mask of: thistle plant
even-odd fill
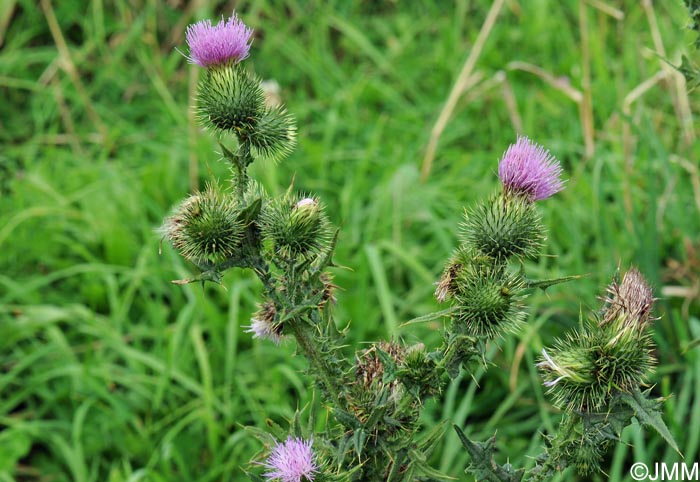
[[[164,222],[160,232],[200,273],[174,283],[221,282],[223,272],[233,267],[251,269],[262,283],[261,299],[246,331],[262,341],[277,344],[291,338],[308,361],[308,373],[330,413],[324,433],[313,433],[311,422],[304,429],[299,412],[287,430],[273,425],[270,432],[250,429],[262,442],[261,454],[245,471],[252,481],[394,481],[437,480],[447,477],[427,464],[445,429],[444,423],[423,434],[419,419],[425,401],[440,394],[448,380],[477,366],[486,367],[486,346],[518,330],[527,321],[526,300],[532,290],[572,280],[577,276],[540,280],[526,277],[524,261],[540,256],[547,235],[536,205],[565,188],[560,164],[545,148],[522,136],[505,151],[498,165],[499,190],[467,210],[460,231],[460,241],[436,285],[435,298],[449,307],[420,319],[446,319],[443,344],[432,349],[421,344],[407,345],[402,340],[379,341],[353,354],[347,353],[345,333],[338,329],[334,317],[333,253],[338,236],[320,199],[311,193],[295,193],[292,188],[279,197],[271,197],[248,174],[248,167],[260,157],[280,160],[293,150],[296,131],[294,120],[282,106],[266,107],[260,80],[243,66],[251,45],[252,31],[235,15],[214,25],[204,20],[187,28],[188,60],[204,69],[197,91],[196,110],[200,123],[218,138],[222,156],[231,165],[231,186],[210,185],[184,199]],[[634,416],[670,437],[659,416],[658,405],[642,388],[654,363],[650,333],[652,292],[640,273],[633,269],[609,287],[602,311],[581,323],[580,329],[544,351],[538,366],[555,405],[565,412],[560,431],[548,437],[546,450],[529,476],[540,481],[571,464],[583,473],[599,470],[600,458]],[[468,470],[481,480],[521,480],[525,473],[493,462],[494,440],[473,443],[459,426],[454,428],[474,461]]]

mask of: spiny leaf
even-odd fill
[[[637,389],[630,393],[621,392],[619,395],[620,399],[626,403],[634,410],[636,418],[643,424],[651,427],[657,431],[670,445],[680,455],[682,455],[676,442],[662,418],[660,409],[661,405],[661,401],[657,399],[652,399],[648,398],[649,391],[643,393]]]
[[[467,470],[473,474],[477,480],[485,480],[493,482],[520,482],[524,474],[524,469],[514,470],[510,464],[500,465],[495,462],[494,458],[496,434],[485,442],[477,442],[471,441],[457,425],[453,426],[461,442],[469,454],[472,461]]]
[[[539,288],[543,291],[550,287],[554,285],[571,281],[583,278],[590,275],[571,275],[558,278],[547,279],[543,280],[533,280],[525,278],[525,283],[527,288]]]

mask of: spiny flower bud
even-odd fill
[[[293,117],[282,106],[276,106],[265,110],[256,124],[249,128],[245,135],[247,140],[253,148],[256,156],[277,160],[287,156],[294,148],[296,141],[296,125]]]
[[[198,84],[196,113],[202,125],[221,132],[233,131],[238,134],[246,134],[259,122],[264,110],[264,94],[260,86],[260,81],[254,76],[238,65],[225,64],[214,68],[208,69]]]
[[[499,163],[498,170],[499,177],[507,194],[512,194],[524,196],[533,201],[546,199],[564,188],[563,182],[560,178],[562,169],[558,161],[546,150],[541,146],[533,143],[526,137],[519,136],[516,143],[511,145],[505,153]]]
[[[524,282],[520,276],[507,272],[505,267],[478,263],[474,263],[462,268],[455,281],[456,289],[454,296],[454,304],[458,307],[453,316],[453,326],[456,331],[469,336],[491,338],[513,331],[523,322],[526,315],[522,308],[521,301],[523,297]]]
[[[210,20],[204,20],[188,26],[186,33],[186,40],[189,48],[190,54],[187,58],[190,62],[206,68],[227,63],[237,63],[248,57],[253,30],[249,28],[233,13],[227,21],[223,19],[214,27]]]
[[[196,263],[205,262],[217,264],[236,255],[242,238],[245,227],[238,217],[240,211],[236,201],[233,197],[222,194],[209,187],[203,192],[194,194],[185,199],[176,209],[172,216],[166,219],[161,229],[164,235],[180,253],[184,257]]]
[[[521,196],[514,197],[503,195],[498,195],[466,212],[464,222],[461,227],[461,237],[466,247],[484,255],[499,260],[504,260],[514,256],[520,258],[536,257],[543,243],[545,230],[535,206],[525,198]]]
[[[260,307],[258,311],[251,320],[251,324],[246,333],[253,333],[253,338],[268,339],[274,343],[279,345],[283,339],[282,328],[282,324],[275,322],[276,311],[275,304],[271,301],[267,299]]]
[[[429,357],[423,344],[419,343],[408,348],[406,352],[398,374],[399,378],[408,390],[420,399],[437,394],[441,391],[442,386],[441,377],[441,371],[437,369],[435,360]]]
[[[580,411],[596,411],[604,409],[617,391],[629,392],[642,386],[655,362],[652,353],[652,342],[647,323],[653,300],[649,286],[637,270],[633,269],[626,274],[621,285],[613,283],[609,289],[614,302],[608,299],[609,307],[603,318],[589,318],[580,330],[567,335],[565,339],[557,340],[553,348],[542,352],[542,359],[537,365],[557,406]]]
[[[289,196],[285,196],[268,204],[263,211],[261,217],[261,229],[264,238],[272,242],[274,251],[284,264],[302,257],[308,257],[317,254],[327,246],[330,233],[327,220],[323,211],[323,207],[317,199],[309,197],[301,199],[295,199]]]

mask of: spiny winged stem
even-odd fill
[[[298,346],[306,357],[313,368],[313,373],[319,377],[332,402],[338,407],[345,408],[345,399],[341,396],[342,390],[340,384],[343,379],[338,377],[338,373],[332,369],[327,360],[319,350],[313,339],[310,330],[314,329],[307,322],[300,318],[294,318],[289,320],[287,325],[295,339]]]
[[[566,443],[571,437],[574,432],[576,424],[576,419],[574,415],[565,415],[560,424],[556,434],[551,441],[552,445],[548,450],[537,457],[538,462],[536,466],[532,468],[529,474],[528,482],[541,482],[550,479],[554,473],[563,470],[566,458]]]

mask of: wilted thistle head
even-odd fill
[[[498,170],[499,177],[507,193],[523,195],[532,200],[543,200],[562,190],[564,186],[561,179],[562,169],[558,161],[546,150],[541,146],[530,141],[527,137],[519,136],[516,143],[509,146],[499,163]]]
[[[195,193],[184,200],[175,210],[174,214],[165,220],[161,230],[164,236],[168,239],[181,255],[197,264],[204,262],[217,264],[237,255],[245,227],[243,223],[239,218],[240,210],[234,197],[219,192],[210,186],[203,192]]]
[[[204,20],[188,26],[186,33],[186,39],[190,53],[187,58],[190,62],[206,68],[228,63],[237,63],[248,57],[253,30],[245,25],[234,13],[228,20],[223,19],[214,27],[210,20]]]
[[[542,351],[542,360],[537,364],[556,405],[570,410],[587,411],[597,411],[605,408],[616,391],[629,392],[642,386],[655,362],[652,353],[653,344],[648,328],[653,297],[650,287],[636,269],[632,269],[624,277],[621,286],[614,282],[608,289],[613,297],[607,299],[608,306],[601,317],[593,317],[587,320],[580,329],[555,342],[554,348]]]
[[[453,327],[452,331],[474,337],[494,338],[513,331],[524,321],[526,314],[523,309],[521,302],[523,297],[524,283],[521,277],[506,270],[504,266],[476,262],[464,267],[460,271],[455,280],[455,290],[453,303],[457,308],[453,315]]]
[[[621,283],[614,279],[606,291],[608,295],[605,299],[605,305],[602,323],[609,323],[618,318],[623,318],[627,324],[632,323],[643,325],[649,321],[654,300],[652,289],[639,271],[635,268],[632,268],[624,275]]]
[[[268,299],[260,305],[260,308],[251,319],[251,324],[246,333],[253,333],[253,338],[267,339],[278,345],[280,344],[283,338],[282,329],[282,325],[275,322],[276,310],[274,303]]]
[[[321,204],[316,198],[308,197],[300,198],[286,195],[267,204],[261,215],[260,222],[263,238],[271,242],[275,256],[283,265],[296,260],[316,255],[327,246],[330,235],[329,226]]]
[[[285,442],[277,444],[273,449],[269,457],[263,465],[270,470],[262,475],[270,481],[291,482],[302,482],[307,481],[312,482],[319,471],[319,467],[316,461],[316,457],[312,448],[313,440],[307,441],[300,438],[292,438],[290,435]]]
[[[461,237],[466,247],[470,248],[478,253],[500,260],[504,260],[512,257],[527,258],[536,256],[543,245],[545,229],[534,204],[522,196],[509,196],[501,194],[481,203],[465,213],[465,220],[461,226]]]

